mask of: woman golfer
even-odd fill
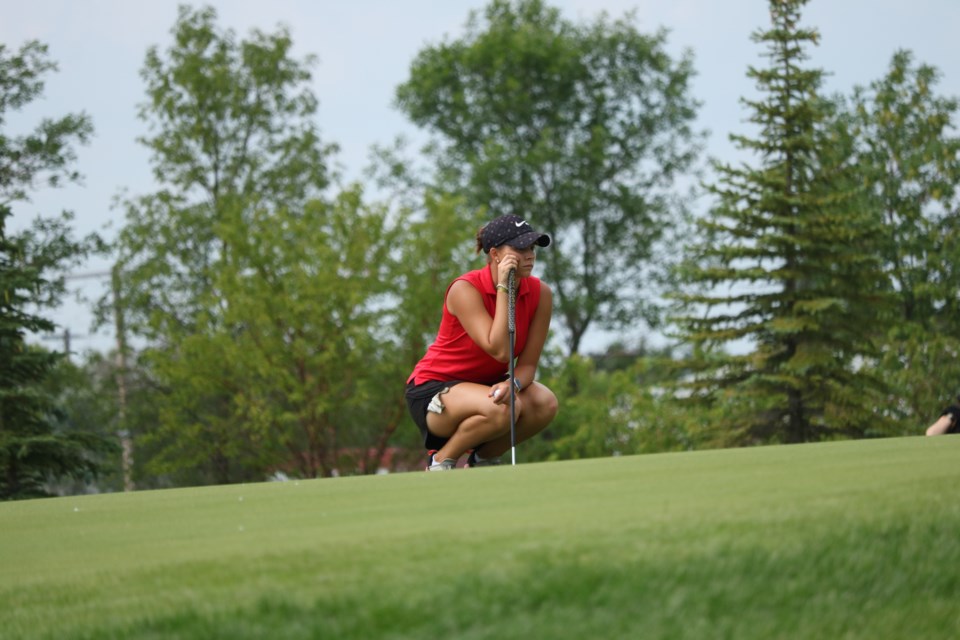
[[[436,338],[407,380],[406,397],[412,416],[420,430],[429,456],[427,471],[453,469],[461,456],[469,451],[467,467],[499,464],[501,455],[511,447],[510,390],[514,384],[515,442],[525,441],[547,427],[558,411],[556,395],[534,379],[547,336],[552,312],[552,292],[548,286],[532,275],[536,246],[545,247],[552,241],[548,235],[535,231],[526,221],[515,215],[504,215],[489,222],[477,233],[477,251],[487,254],[487,266],[458,276],[446,291],[439,330]],[[514,378],[509,380],[508,281],[510,270],[515,270],[515,354]]]

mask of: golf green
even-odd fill
[[[422,473],[237,485],[0,503],[0,637],[19,638],[759,638],[955,638],[960,632],[960,502],[952,491],[960,476],[960,437],[906,438],[663,454]]]

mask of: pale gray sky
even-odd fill
[[[77,168],[85,175],[84,185],[36,193],[31,203],[15,206],[11,227],[18,230],[39,214],[73,210],[79,234],[97,230],[110,238],[123,219],[110,205],[123,188],[133,196],[153,191],[147,151],[134,141],[146,131],[136,116],[136,106],[145,96],[139,72],[148,46],[168,47],[179,0],[0,0],[0,41],[11,51],[32,38],[44,42],[61,69],[48,77],[45,95],[22,113],[10,115],[2,132],[10,136],[24,133],[41,119],[85,110],[92,117],[96,135],[90,145],[80,149]],[[392,106],[394,88],[406,79],[411,61],[423,46],[459,37],[470,10],[482,10],[485,0],[218,0],[206,3],[218,9],[219,25],[245,37],[253,27],[272,32],[279,23],[290,27],[296,55],[317,54],[313,88],[320,101],[319,119],[323,138],[342,147],[338,158],[347,179],[358,179],[372,144],[387,144],[398,134],[417,137],[418,133]],[[603,10],[615,18],[634,8],[642,32],[667,27],[671,52],[692,49],[696,71],[694,94],[701,101],[700,126],[711,131],[707,154],[728,159],[734,154],[726,135],[745,132],[745,113],[739,98],[753,94],[753,85],[745,76],[748,65],[763,66],[762,49],[750,40],[751,32],[768,25],[767,0],[551,0],[571,20],[591,20]],[[930,63],[943,73],[938,93],[960,97],[960,57],[955,43],[960,22],[960,0],[812,0],[804,11],[804,24],[820,29],[822,44],[812,51],[811,63],[829,72],[827,91],[849,94],[855,84],[865,85],[883,76],[896,49],[912,49],[918,62]],[[90,317],[82,305],[70,303],[52,317],[75,336],[89,335]],[[98,337],[75,338],[73,350],[110,348],[111,332],[103,329]],[[90,296],[98,295],[101,286],[94,280],[81,287]],[[108,265],[93,261],[85,271],[101,271]]]

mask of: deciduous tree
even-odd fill
[[[485,209],[495,214],[514,213],[555,234],[555,245],[540,255],[545,277],[553,286],[557,323],[570,353],[579,351],[583,337],[591,327],[622,329],[635,326],[642,317],[654,320],[654,278],[658,265],[669,261],[658,249],[680,217],[684,205],[676,195],[676,182],[691,166],[697,151],[697,136],[691,131],[696,105],[688,90],[693,71],[689,53],[675,59],[666,52],[666,32],[645,35],[637,31],[633,15],[612,21],[605,15],[590,24],[572,24],[541,0],[494,0],[481,12],[472,12],[463,38],[424,48],[412,63],[409,79],[397,88],[397,104],[414,122],[437,135],[441,150],[438,163],[449,190],[464,194],[468,207]]]
[[[177,481],[226,482],[261,478],[275,468],[309,476],[333,473],[339,443],[347,440],[336,428],[350,425],[362,369],[356,363],[371,351],[363,332],[370,328],[370,301],[383,286],[381,259],[390,240],[377,213],[365,211],[357,192],[349,190],[331,203],[323,198],[330,181],[327,163],[335,148],[321,143],[316,120],[317,100],[308,87],[312,59],[292,59],[292,39],[283,27],[270,34],[255,30],[245,41],[217,27],[215,10],[182,8],[172,31],[173,41],[168,50],[149,49],[143,71],[148,93],[140,114],[151,130],[142,140],[151,150],[154,172],[161,190],[126,202],[127,220],[118,240],[124,310],[130,331],[148,341],[139,362],[153,376],[159,422],[142,435],[154,456],[151,469]]]
[[[870,206],[883,221],[881,253],[896,304],[894,321],[883,343],[883,356],[876,366],[892,391],[883,409],[900,421],[900,428],[894,433],[915,433],[954,396],[960,374],[960,195],[960,138],[956,134],[957,98],[941,96],[936,91],[940,73],[930,65],[916,63],[910,51],[896,51],[885,76],[856,91],[846,110],[839,115],[856,135],[856,163],[869,186]]]

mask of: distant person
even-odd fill
[[[944,409],[937,421],[930,426],[926,431],[927,436],[941,435],[955,433],[960,433],[960,394],[957,397],[957,403]]]
[[[419,428],[428,454],[427,471],[454,470],[460,457],[469,451],[466,467],[499,464],[501,455],[511,448],[509,387],[515,386],[515,434],[518,444],[540,432],[554,419],[559,405],[552,391],[534,379],[548,332],[552,311],[552,290],[532,274],[536,247],[548,247],[552,238],[533,229],[526,221],[515,215],[503,215],[487,223],[477,234],[477,251],[487,254],[487,265],[459,276],[447,287],[438,335],[409,376],[405,395],[413,419]],[[514,380],[509,380],[508,275],[515,268],[515,307]]]

